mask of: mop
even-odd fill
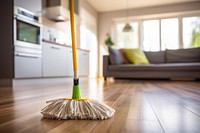
[[[72,44],[73,62],[74,76],[73,83],[74,83],[73,87],[72,98],[63,98],[46,101],[48,105],[41,110],[41,114],[42,113],[44,118],[57,119],[63,119],[67,120],[72,119],[83,119],[98,120],[102,120],[110,118],[114,115],[115,111],[115,110],[102,102],[88,98],[82,98],[81,96],[81,92],[77,70],[78,70],[76,52],[76,43],[75,28],[74,9],[74,0],[70,0],[70,18],[71,24]]]

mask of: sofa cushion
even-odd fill
[[[148,59],[151,64],[156,64],[165,63],[165,51],[161,51],[157,52],[145,52],[146,55]]]
[[[180,63],[195,62],[200,62],[200,48],[189,48],[191,49],[186,49],[170,50],[166,50],[166,62],[169,63]]]
[[[168,63],[164,64],[156,64],[140,65],[129,64],[117,65],[111,65],[109,66],[109,70],[114,71],[195,71],[200,70],[200,63]]]
[[[124,63],[123,58],[120,51],[117,49],[111,48],[113,47],[108,47],[109,53],[109,58],[112,65],[124,64],[122,63]]]
[[[123,50],[127,57],[130,62],[134,64],[149,64],[149,62],[146,56],[143,51],[138,48],[134,49],[132,49],[124,48]]]
[[[124,64],[129,64],[130,63],[124,51],[123,50],[123,49],[118,50],[120,51],[124,62]]]

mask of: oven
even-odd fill
[[[39,17],[33,13],[25,9],[19,7],[15,7],[14,17],[14,45],[17,46],[31,48],[37,49],[41,49],[42,37],[42,26],[39,22]]]
[[[14,9],[14,62],[15,78],[28,78],[41,77],[42,75],[42,26],[39,22],[39,17],[33,13],[25,9],[18,7],[15,6]]]

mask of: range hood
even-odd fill
[[[47,0],[47,6],[44,11],[44,13],[47,18],[52,20],[58,22],[68,21],[69,19],[69,10],[67,9],[69,4],[68,5],[68,0]]]

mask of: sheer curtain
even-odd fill
[[[114,27],[112,29],[111,36],[115,43],[114,47],[119,48],[138,48],[139,46],[139,26],[138,22],[130,22],[130,24],[133,28],[133,31],[131,32],[123,32],[123,29],[126,23],[127,22],[125,22],[118,21],[113,23]]]

